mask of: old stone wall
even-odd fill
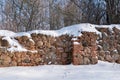
[[[7,50],[10,46],[8,41],[7,40],[3,40],[2,38],[3,38],[5,37],[1,37],[1,42],[0,40],[1,45],[0,52],[0,66],[34,66],[47,64],[51,65],[49,64],[60,64],[64,65],[66,64],[70,64],[72,60],[72,40],[71,42],[72,36],[67,35],[63,35],[58,37],[54,37],[41,34],[37,34],[33,33],[32,35],[31,33],[31,38],[27,37],[28,36],[23,36],[15,37],[14,39],[18,41],[19,45],[20,44],[29,51],[19,51],[21,52],[17,51],[11,52]]]
[[[82,32],[82,36],[81,37],[77,37],[72,39],[73,43],[73,64],[76,65],[83,65],[92,64],[96,64],[98,62],[97,53],[97,46],[96,42],[97,36],[95,33],[91,32]]]
[[[32,32],[31,37],[26,36],[22,36],[12,37],[10,38],[15,40],[24,48],[28,50],[26,51],[8,51],[8,50],[11,46],[9,42],[5,39],[4,40],[4,36],[1,36],[0,39],[0,67],[17,66],[33,66],[42,65],[47,64],[45,65],[56,64],[64,65],[69,64],[79,65],[96,64],[98,61],[99,60],[111,62],[120,63],[120,30],[116,28],[114,28],[111,30],[108,28],[95,28],[102,33],[100,34],[102,35],[97,35],[96,33],[92,32],[81,32],[82,34],[82,36],[73,37],[73,36],[66,35],[62,35],[58,37],[56,37],[40,34],[33,33]],[[13,46],[16,47],[18,46]]]
[[[105,28],[96,28],[102,33],[101,37],[100,35],[98,41],[97,39],[98,45],[98,51],[97,49],[98,53],[98,59],[104,61],[113,62],[120,63],[120,30],[114,27],[113,29]]]

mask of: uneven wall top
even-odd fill
[[[77,24],[79,25],[75,25],[63,28],[59,30],[49,31],[45,30],[37,30],[26,32],[15,33],[10,31],[4,30],[0,30],[0,65],[1,67],[8,66],[33,66],[47,64],[70,64],[72,63],[76,65],[91,64],[95,64],[99,61],[98,60],[113,62],[120,63],[120,26],[118,25],[104,25],[98,26],[100,25],[84,24]]]
[[[0,44],[2,45],[1,46],[5,47],[5,46],[6,43],[7,50],[10,51],[27,51],[27,49],[19,43],[18,42],[17,40],[16,42],[16,38],[20,37],[29,38],[28,43],[29,41],[32,45],[34,42],[32,39],[32,35],[35,34],[42,34],[50,36],[56,37],[67,34],[68,35],[76,36],[80,36],[83,34],[80,32],[96,32],[94,33],[101,35],[102,37],[101,32],[100,30],[99,32],[99,28],[108,28],[109,31],[113,31],[113,29],[114,27],[118,29],[120,29],[120,25],[95,25],[87,23],[82,23],[84,24],[79,24],[66,27],[63,28],[59,30],[36,30],[25,32],[13,33],[15,32],[4,30],[0,30],[0,36],[1,36],[0,38],[3,42],[2,43],[4,42],[5,44]]]

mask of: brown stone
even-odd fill
[[[99,48],[98,47],[95,43],[95,45],[93,45],[90,47],[91,51],[95,51]]]
[[[17,62],[16,61],[12,61],[10,64],[10,66],[17,66]]]
[[[15,52],[15,56],[18,58],[21,58],[22,57],[22,53],[18,53],[20,52],[16,53]]]
[[[39,41],[35,44],[39,47],[43,46],[43,42],[41,41]]]
[[[116,63],[120,64],[120,55],[118,59],[116,62]]]
[[[105,60],[109,62],[113,62],[113,60],[111,56],[110,55],[106,55],[105,58]]]
[[[56,47],[55,46],[51,46],[50,49],[51,52],[56,52]]]
[[[85,53],[90,54],[91,52],[90,48],[89,47],[85,47],[84,50]]]
[[[114,27],[113,30],[115,33],[115,34],[119,34],[120,30],[118,28]]]
[[[100,56],[98,56],[98,60],[105,61],[104,57]]]
[[[63,44],[62,40],[57,40],[55,44],[55,45],[59,47],[63,47],[64,46],[64,42]]]
[[[105,52],[104,51],[100,51],[99,54],[100,57],[101,55],[104,59],[105,55]]]
[[[30,58],[27,58],[22,61],[25,63],[30,63],[31,62]]]
[[[17,58],[17,62],[19,63],[22,62],[22,58]]]
[[[3,53],[0,57],[0,60],[3,60],[2,64],[5,66],[9,66],[10,62],[11,62],[11,58],[8,56],[4,54]]]
[[[98,55],[97,56],[97,51],[92,51],[91,54],[92,57],[97,57]]]
[[[88,57],[84,57],[83,61],[84,65],[90,64],[90,59]]]
[[[83,50],[83,47],[80,45],[75,45],[74,43],[73,48],[73,53],[78,53]]]
[[[9,57],[11,57],[11,58],[16,54],[12,53],[9,52],[8,55],[9,53]]]
[[[117,54],[112,54],[111,56],[114,61],[118,60],[120,55],[116,53]]]
[[[76,65],[80,65],[78,61],[78,59],[73,59],[73,63],[71,64]]]
[[[30,39],[29,38],[28,36],[23,36],[21,37],[22,41],[26,41]]]
[[[76,65],[83,65],[84,64],[83,61],[83,56],[82,56],[79,54],[74,54],[73,57],[73,64]]]
[[[10,45],[8,41],[3,39],[1,42],[1,46],[4,47],[10,47]]]
[[[35,58],[35,62],[38,63],[42,62],[42,59],[40,58]]]
[[[26,44],[30,46],[34,46],[35,42],[31,39],[30,39],[28,40],[27,40]]]
[[[97,64],[98,62],[98,58],[94,57],[91,58],[91,63],[93,64]]]
[[[109,28],[102,28],[96,27],[97,30],[101,32],[104,32],[109,33]]]
[[[47,42],[46,45],[49,49],[51,46],[50,42]]]
[[[47,41],[47,40],[46,36],[42,36],[43,41]]]
[[[67,58],[68,56],[68,54],[66,53],[62,53],[62,57]]]
[[[61,47],[59,47],[56,49],[57,53],[63,53],[64,51],[65,50]]]
[[[7,52],[7,48],[5,47],[1,47],[0,49],[0,53],[6,53]]]
[[[31,35],[33,38],[38,36],[37,35],[36,33],[32,33]]]

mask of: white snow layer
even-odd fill
[[[100,34],[100,33],[97,29],[96,31],[96,27],[108,28],[112,30],[113,27],[115,27],[119,29],[120,29],[120,24],[116,25],[115,24],[109,25],[97,25],[86,23],[81,23],[83,24],[78,24],[66,27],[62,28],[58,30],[36,30],[25,32],[14,33],[14,32],[6,30],[0,30],[0,36],[11,36],[9,37],[14,36],[12,37],[19,36],[26,36],[31,37],[30,34],[35,33],[39,34],[37,33],[39,33],[47,35],[56,36],[58,36],[66,34],[76,36],[80,36],[82,31],[93,32],[98,33],[96,34]]]
[[[100,61],[99,60],[98,64],[94,65],[82,65],[78,66],[70,65],[47,65],[32,67],[14,67],[4,68],[0,68],[0,80],[120,80],[120,64],[104,62]]]
[[[81,43],[77,42],[74,42],[74,44],[79,45]]]
[[[86,23],[81,23],[83,24],[78,24],[62,28],[63,29],[55,30],[35,30],[27,32],[23,32],[15,33],[11,31],[5,30],[0,30],[0,36],[4,36],[4,40],[5,39],[9,42],[11,47],[7,50],[12,51],[26,51],[26,49],[19,44],[14,38],[14,37],[19,36],[29,36],[27,37],[31,38],[31,34],[33,33],[37,33],[38,34],[39,33],[47,35],[56,36],[60,36],[66,34],[76,36],[80,36],[83,34],[80,32],[84,31],[91,32],[95,32],[97,34],[101,35],[101,34],[96,28],[96,27],[100,27],[109,28],[111,31],[113,27],[115,27],[119,29],[120,29],[120,24],[116,25],[112,24],[114,25],[97,25]]]
[[[28,32],[31,33],[39,33],[47,35],[56,36],[60,36],[66,34],[76,36],[81,36],[82,34],[81,33],[82,31],[93,32],[97,32],[95,33],[100,34],[100,32],[96,30],[95,26],[96,27],[97,26],[92,24],[86,23],[87,24],[83,23],[85,24],[79,24],[66,27],[63,28],[58,30],[35,30]]]
[[[9,43],[11,47],[6,50],[13,52],[14,51],[27,51],[27,49],[23,48],[18,42],[17,40],[13,39],[11,39],[11,38],[7,36],[8,37],[4,37],[1,39],[6,40],[9,42]]]

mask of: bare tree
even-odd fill
[[[113,24],[120,23],[120,0],[105,0],[106,4],[106,16],[107,18],[106,17],[107,24]]]
[[[64,25],[66,26],[80,23],[81,21],[82,13],[80,9],[73,3],[72,3],[70,0],[66,6],[65,6],[63,14],[64,14]]]
[[[47,7],[48,7],[45,3],[45,2],[48,3],[44,0],[45,1],[41,0],[7,0],[5,5],[5,9],[4,11],[6,18],[7,23],[11,23],[8,26],[12,27],[10,28],[15,28],[14,32],[15,31],[27,31],[35,29],[46,29],[46,24],[48,27],[48,17],[50,17],[46,15],[45,12],[47,13],[46,10],[47,12]]]
[[[64,1],[55,2],[57,1],[54,0],[49,0],[49,22],[51,31],[53,29],[58,29],[64,26],[63,17],[63,7],[61,6],[64,6],[60,4]]]
[[[0,25],[1,29],[6,29],[18,32],[19,31],[29,31],[35,29],[57,29],[61,28],[65,26],[74,25],[72,24],[86,23],[103,24],[108,23],[106,24],[116,23],[120,23],[120,0],[1,0],[0,3]]]
[[[80,21],[85,23],[88,22],[89,23],[100,24],[100,22],[102,18],[105,14],[105,8],[101,7],[105,5],[99,2],[95,3],[94,0],[69,0],[72,2],[79,8],[82,14],[81,18],[83,19]]]

